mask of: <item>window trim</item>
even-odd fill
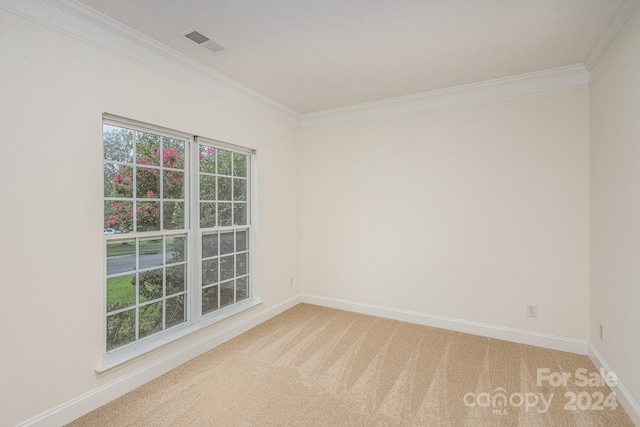
[[[186,321],[109,351],[106,346],[107,335],[107,294],[106,290],[107,264],[106,250],[108,241],[125,239],[124,234],[103,236],[103,274],[101,284],[102,300],[102,323],[101,360],[95,371],[100,376],[126,366],[153,351],[195,332],[248,310],[262,303],[258,283],[258,215],[257,150],[246,147],[146,123],[110,114],[104,112],[101,124],[122,127],[185,141],[185,229],[175,230],[164,230],[126,233],[126,238],[156,237],[175,234],[187,235],[186,288],[185,294],[186,308]],[[201,229],[199,218],[199,148],[201,143],[225,150],[236,152],[247,155],[247,225]],[[249,294],[246,299],[206,314],[202,315],[201,244],[202,230],[220,232],[238,228],[248,229],[249,244],[248,257],[249,278],[248,283]]]
[[[154,125],[139,121],[107,113],[102,113],[102,124],[104,124],[121,127],[125,127],[129,126],[141,131],[155,134],[160,133],[161,135],[173,138],[191,140],[195,134],[183,132],[172,129]]]

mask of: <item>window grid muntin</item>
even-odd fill
[[[198,157],[198,204],[201,210],[204,203],[212,203],[215,207],[215,223],[213,227],[203,227],[203,222],[199,221],[200,231],[200,245],[199,274],[201,286],[200,293],[201,297],[200,307],[203,316],[211,314],[250,298],[251,288],[251,244],[250,239],[251,231],[249,205],[250,195],[250,164],[251,156],[247,153],[237,152],[228,148],[218,147],[213,144],[204,144],[200,143],[198,147],[198,153],[202,154],[207,149],[215,149],[213,172],[209,170],[204,171],[200,162],[204,157]],[[215,198],[201,198],[202,194],[201,181],[203,176],[215,178]],[[204,257],[204,236],[216,235],[217,253],[212,256]],[[205,261],[217,260],[216,282],[204,282],[205,272]],[[222,234],[226,232],[231,232],[233,250],[228,253],[222,254]],[[231,225],[221,225],[220,215],[221,211],[220,206],[225,204],[231,205],[230,219]],[[224,151],[230,154],[229,174],[220,173],[220,156]],[[229,179],[230,194],[228,199],[220,199],[220,178]],[[222,259],[231,257],[231,277],[226,277],[222,281]],[[205,307],[206,294],[216,289],[217,300],[214,308]],[[244,200],[236,200],[236,179],[244,181]],[[233,290],[232,302],[223,305],[223,291],[230,284]],[[241,275],[237,274],[238,255],[246,255],[245,273]],[[236,156],[244,156],[244,176],[237,174],[236,167]],[[237,232],[244,232],[246,249],[237,251]],[[236,224],[236,207],[243,205],[244,215],[244,224]],[[242,299],[238,299],[238,280],[244,280],[245,294]]]
[[[132,180],[132,190],[131,197],[120,197],[104,196],[104,201],[132,202],[132,230],[126,233],[138,232],[138,209],[145,203],[157,203],[159,211],[158,224],[158,230],[148,230],[148,232],[158,232],[163,231],[165,224],[165,203],[183,203],[183,210],[182,227],[176,229],[181,230],[188,230],[188,208],[187,197],[188,189],[187,185],[188,179],[188,152],[189,142],[187,138],[164,134],[163,132],[137,128],[126,124],[117,124],[104,121],[103,126],[103,136],[106,127],[125,130],[132,133],[132,155],[131,162],[116,161],[105,158],[103,160],[104,164],[131,168]],[[139,142],[142,134],[149,134],[159,137],[158,150],[158,165],[149,165],[139,162]],[[138,197],[138,174],[145,169],[158,170],[158,198]],[[183,173],[182,198],[165,197],[166,186],[164,180],[165,171]],[[167,140],[182,143],[182,168],[165,166],[165,144]]]
[[[224,227],[235,226],[236,213],[239,206],[243,206],[244,216],[244,221],[247,226],[250,222],[249,202],[250,196],[250,187],[249,183],[251,158],[249,153],[237,151],[229,148],[216,146],[215,144],[199,142],[198,149],[199,158],[198,167],[198,206],[201,212],[205,204],[213,204],[215,211],[215,221],[214,227]],[[215,178],[215,198],[201,198],[202,193],[201,186],[201,177],[205,176]],[[207,157],[203,155],[206,149],[214,150],[213,155],[214,162],[213,171],[203,171],[201,160]],[[230,197],[227,199],[220,199],[220,178],[224,178],[230,180]],[[231,158],[229,168],[230,174],[220,173],[220,156],[224,153],[229,153]],[[231,209],[229,214],[231,225],[221,225],[220,214],[222,205],[228,205]],[[245,196],[243,200],[236,200],[235,187],[235,180],[244,181]],[[236,160],[237,156],[244,156],[244,176],[236,174]],[[212,227],[203,227],[200,221],[201,228],[214,228]]]
[[[250,226],[245,226],[239,227],[235,227],[210,229],[202,232],[201,235],[201,292],[213,288],[217,288],[217,308],[209,309],[205,314],[203,301],[203,315],[207,315],[250,298],[250,284],[251,272],[250,265],[251,261],[250,238]],[[204,263],[211,260],[217,260],[216,282],[204,282]],[[216,235],[216,244],[217,250],[215,255],[204,257],[204,240],[205,236],[212,236]],[[221,259],[229,257],[233,258],[231,264],[233,271],[232,277],[222,280],[222,267]],[[222,306],[222,291],[223,285],[233,284],[233,302]],[[229,252],[222,253],[222,234],[232,234],[231,238],[233,249]],[[238,255],[246,255],[245,267],[245,273],[239,275],[237,269],[238,259]],[[245,279],[246,293],[242,299],[238,299],[238,279]],[[245,233],[245,243],[246,249],[242,250],[237,250],[238,244],[238,233]]]
[[[109,348],[109,342],[104,342],[108,352],[115,351],[172,328],[188,322],[188,306],[187,301],[188,295],[188,252],[183,261],[167,262],[167,238],[183,238],[183,247],[188,248],[188,234],[184,232],[178,233],[174,232],[169,234],[145,234],[134,237],[128,235],[115,237],[107,236],[106,244],[135,241],[134,253],[135,259],[135,269],[106,275],[106,279],[131,276],[135,276],[135,304],[123,308],[109,311],[108,305],[105,309],[105,318],[108,324],[109,317],[131,310],[134,314],[134,340]],[[148,334],[141,337],[140,330],[140,323],[141,309],[161,302],[161,308],[162,312],[160,328]],[[162,277],[161,296],[141,301],[140,287],[142,286],[140,274],[160,270]],[[140,269],[140,256],[146,254],[141,254],[140,241],[149,241],[152,240],[161,240],[161,264]],[[167,295],[167,269],[183,266],[183,290],[178,292]],[[182,309],[183,320],[170,326],[167,322],[167,309],[168,301],[183,296]],[[106,286],[104,291],[108,293]]]

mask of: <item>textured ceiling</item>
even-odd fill
[[[84,4],[301,113],[307,113],[461,85],[514,75],[583,63],[611,23],[624,0],[276,0],[186,0],[182,1],[134,0],[80,0]],[[197,28],[229,48],[226,52],[215,55],[182,36],[187,30]]]

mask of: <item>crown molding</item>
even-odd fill
[[[590,72],[590,83],[593,84],[616,56],[636,34],[640,29],[640,0],[626,0],[621,6],[614,18],[603,35],[585,60],[585,66]]]
[[[588,87],[589,81],[589,73],[585,66],[580,64],[519,75],[417,94],[368,103],[317,112],[303,115],[301,122],[301,128],[310,128],[350,122],[413,114],[511,99],[545,93],[558,92]]]
[[[581,64],[530,73],[411,95],[305,114],[301,114],[238,82],[74,0],[0,0],[0,8],[82,41],[196,88],[212,93],[232,103],[273,117],[302,128],[307,128],[426,112],[442,109],[473,105],[545,93],[589,87],[589,69]],[[622,35],[627,34],[626,42],[635,34],[628,24],[640,20],[640,8],[636,7],[640,0],[627,0],[616,17],[599,46],[600,51],[593,50],[594,65],[592,73],[609,57],[613,48],[618,45]]]
[[[262,94],[237,82],[222,74],[134,30],[129,27],[74,0],[0,0],[0,8],[17,15],[121,57],[191,86],[214,94],[236,105],[280,119],[298,127],[300,119],[300,114]]]

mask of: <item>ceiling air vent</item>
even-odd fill
[[[187,38],[204,48],[214,53],[220,53],[228,48],[210,37],[202,33],[201,31],[194,29],[182,34]]]

